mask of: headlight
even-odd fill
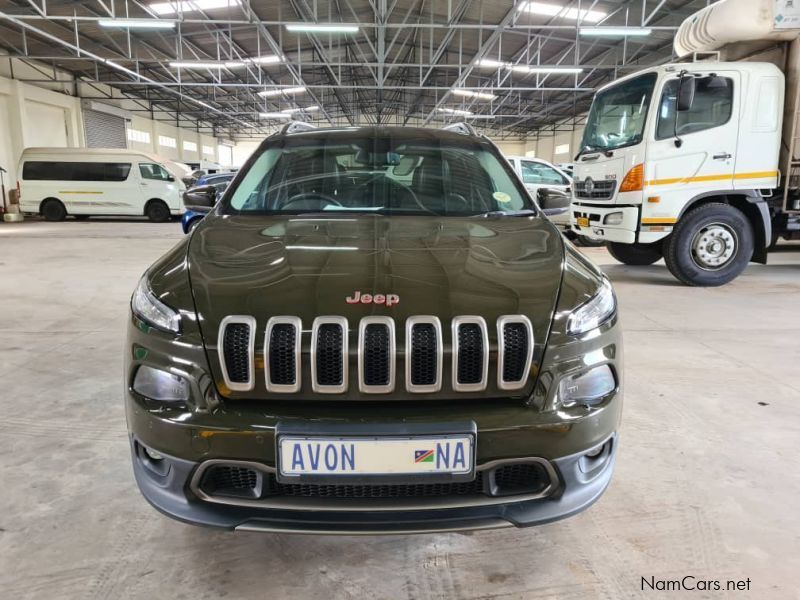
[[[608,365],[601,365],[578,374],[565,377],[559,385],[559,397],[562,404],[566,406],[577,404],[592,405],[597,403],[614,390],[616,386],[615,378],[611,369]]]
[[[166,305],[158,299],[155,296],[149,287],[146,277],[143,277],[134,292],[131,301],[131,307],[134,313],[140,318],[154,327],[167,331],[176,333],[180,331],[180,316],[178,312]]]
[[[616,212],[610,213],[605,216],[603,223],[610,225],[618,225],[622,224],[623,220],[623,213],[620,211]]]
[[[151,399],[163,401],[186,401],[189,397],[189,388],[188,383],[184,378],[143,364],[138,369],[134,378],[133,389],[139,394]]]
[[[577,335],[598,327],[612,316],[616,309],[616,300],[611,286],[608,280],[604,280],[603,284],[595,295],[582,305],[575,310],[569,317],[567,327],[567,333],[570,335]]]

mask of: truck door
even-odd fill
[[[698,194],[718,190],[731,190],[733,186],[739,125],[740,97],[740,74],[734,71],[692,72],[696,79],[696,93],[690,110],[676,113],[676,100],[680,75],[663,79],[656,106],[657,112],[653,136],[647,151],[646,188],[648,197],[659,197],[657,202],[643,204],[642,224],[674,222],[687,202]]]

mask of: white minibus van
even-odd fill
[[[145,216],[154,222],[164,222],[185,212],[181,196],[186,186],[163,163],[157,156],[133,150],[69,148],[28,148],[23,151],[18,170],[18,180],[21,194],[20,207],[24,213],[39,214],[49,221],[62,221],[67,215],[80,219],[103,215],[126,216]]]

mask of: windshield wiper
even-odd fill
[[[524,209],[517,211],[503,211],[501,210],[489,211],[475,215],[474,216],[482,218],[509,217],[518,217],[533,216],[537,215],[536,211],[529,209]]]

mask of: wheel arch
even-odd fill
[[[50,196],[41,200],[39,204],[38,214],[43,216],[43,208],[46,203],[51,201],[55,201],[61,204],[66,213],[66,206],[61,199],[57,197]]]
[[[754,249],[751,261],[763,264],[767,263],[767,250],[771,242],[772,228],[768,205],[764,197],[757,190],[724,190],[706,192],[693,197],[684,207],[678,217],[678,221],[689,211],[705,204],[722,202],[736,208],[743,213],[750,223],[753,229],[754,239]]]

